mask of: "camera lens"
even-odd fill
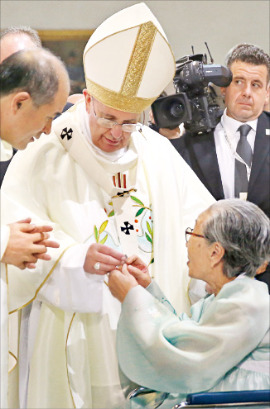
[[[182,117],[182,116],[184,112],[184,106],[178,102],[175,102],[171,105],[170,110],[170,115],[171,113],[172,117],[177,118]]]

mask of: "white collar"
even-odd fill
[[[227,109],[226,107],[222,116],[221,121],[223,126],[226,130],[229,135],[233,137],[235,136],[238,129],[243,123],[232,118],[227,115]],[[256,120],[249,121],[244,123],[250,125],[252,129],[256,132],[258,119],[254,119]]]
[[[1,161],[6,161],[10,159],[13,155],[13,149],[12,147],[7,141],[0,139],[1,148],[0,151]]]

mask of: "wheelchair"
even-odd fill
[[[237,391],[223,392],[195,393],[187,395],[186,400],[182,402],[170,407],[170,409],[181,409],[183,408],[190,409],[227,408],[251,408],[270,409],[270,389],[265,390]],[[130,409],[156,409],[162,406],[169,394],[165,392],[159,392],[143,387],[139,387],[130,392],[128,397],[130,404]]]

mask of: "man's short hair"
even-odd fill
[[[49,51],[41,48],[37,49],[21,50],[11,55],[0,64],[0,96],[1,98],[12,93],[19,92],[25,92],[29,93],[35,106],[38,107],[52,102],[59,87],[59,75],[67,71],[62,61]],[[60,69],[55,68],[60,67]]]
[[[256,65],[265,65],[267,68],[267,82],[270,78],[270,59],[269,54],[265,53],[262,49],[257,46],[252,44],[243,43],[237,45],[229,51],[225,59],[226,65],[230,68],[234,61],[240,61],[251,64]]]
[[[203,234],[209,243],[219,242],[225,250],[223,258],[224,263],[223,268],[223,273],[228,277],[235,277],[241,273],[245,273],[252,278],[256,274],[256,270],[266,261],[270,261],[270,221],[264,212],[256,205],[248,201],[244,201],[239,199],[226,199],[215,202],[207,211],[209,216],[202,225]]]
[[[39,36],[37,31],[28,26],[12,26],[8,28],[1,31],[0,37],[1,41],[5,36],[10,35],[25,35],[29,36],[33,43],[38,47],[42,47],[42,44]]]

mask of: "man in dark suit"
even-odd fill
[[[257,46],[246,44],[240,44],[230,51],[227,57],[227,65],[232,71],[233,79],[229,87],[220,89],[224,96],[226,108],[216,128],[209,133],[197,135],[186,132],[181,138],[171,140],[172,143],[211,193],[217,200],[225,198],[239,197],[250,201],[256,204],[270,217],[270,113],[262,111],[269,100],[270,57]],[[257,277],[270,285],[270,270],[269,265],[266,272]]]

